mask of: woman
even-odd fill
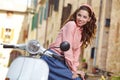
[[[96,29],[96,19],[94,13],[92,9],[89,5],[85,4],[83,4],[71,15],[65,23],[63,27],[61,29],[55,41],[50,46],[50,51],[57,55],[64,55],[65,60],[64,61],[60,61],[56,59],[45,56],[42,56],[42,60],[43,58],[48,64],[50,69],[49,80],[83,80],[81,79],[85,80],[84,77],[84,73],[82,71],[78,71],[79,61],[79,57],[81,53],[81,46],[86,46],[91,43],[95,35]],[[68,51],[62,52],[60,49],[56,48],[51,48],[52,47],[59,46],[62,41],[68,41],[70,44],[70,49]],[[80,79],[79,75],[80,73],[81,77]]]

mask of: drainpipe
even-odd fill
[[[47,10],[47,14],[46,23],[45,32],[44,41],[44,45],[42,46],[47,47],[47,42],[46,44],[47,40],[47,35],[48,23],[48,17],[49,5],[49,0],[46,0],[47,2],[46,6],[47,5],[48,6]]]
[[[31,24],[32,20],[32,16],[34,15],[34,10],[32,2],[33,4],[33,0],[27,0],[27,9],[28,19],[29,29],[28,33],[29,34],[27,35],[30,35],[31,27],[30,27],[32,23]],[[28,36],[28,41],[29,39],[29,37],[30,36]]]
[[[102,5],[103,1],[101,0],[100,1],[99,13],[98,22],[98,28],[97,32],[96,37],[95,50],[93,63],[94,68],[96,65],[96,61],[98,48],[99,37],[100,29],[100,24],[101,26],[100,22],[101,24],[101,19],[102,9]]]
[[[47,43],[47,35],[48,23],[48,18],[47,16],[46,22],[45,33],[44,41],[44,45],[42,46],[46,47],[47,46],[46,41]]]
[[[39,32],[39,28],[40,16],[40,11],[38,9],[38,17],[36,30],[36,40],[40,39],[39,38],[38,36]]]

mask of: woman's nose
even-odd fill
[[[79,20],[83,20],[83,19],[82,15],[80,18],[79,16]]]

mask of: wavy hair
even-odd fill
[[[88,22],[86,22],[88,23],[83,26],[79,28],[82,28],[83,32],[82,30],[82,35],[81,42],[83,42],[83,46],[87,47],[88,45],[89,44],[90,44],[95,37],[97,25],[96,24],[96,18],[94,13],[89,6],[83,5],[81,6],[70,16],[69,17],[64,23],[64,24],[68,22],[69,21],[75,21],[76,23],[76,17],[77,13],[81,10],[85,10],[89,13],[89,17],[91,17],[91,20]]]

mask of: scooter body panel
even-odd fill
[[[10,66],[6,77],[10,79],[11,80],[48,80],[49,70],[49,68],[47,64],[44,60],[36,58],[28,57],[19,57],[17,58],[12,62]]]

